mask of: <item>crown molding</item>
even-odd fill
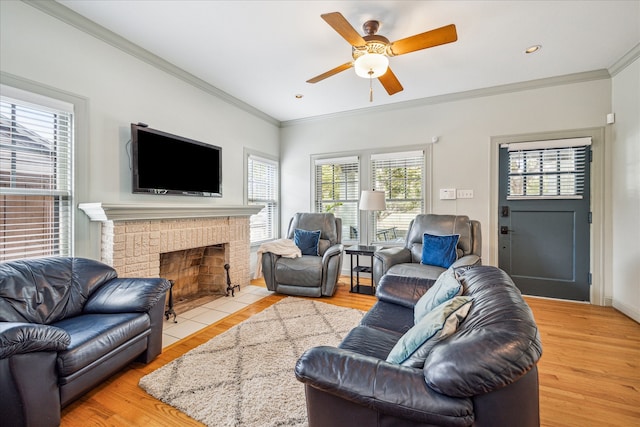
[[[112,46],[173,76],[242,110],[276,126],[280,125],[279,121],[254,107],[238,99],[178,67],[145,49],[131,42],[119,35],[99,25],[57,2],[49,0],[21,0],[25,3]]]
[[[540,79],[466,91],[430,97],[384,105],[335,113],[312,117],[281,122],[281,127],[288,127],[306,123],[321,121],[334,118],[342,118],[352,116],[357,116],[374,112],[381,113],[444,103],[474,98],[484,97],[536,89],[611,78],[611,74],[605,69],[598,70]]]
[[[635,46],[621,58],[617,61],[608,69],[612,77],[616,75],[630,65],[636,60],[640,57],[640,43]]]
[[[608,69],[604,69],[509,84],[429,97],[379,106],[357,109],[282,122],[193,75],[90,20],[57,2],[48,0],[20,0],[25,3],[137,58],[189,84],[269,123],[281,128],[331,119],[358,116],[373,113],[381,113],[423,106],[529,90],[610,78],[624,69],[640,56],[640,43]]]

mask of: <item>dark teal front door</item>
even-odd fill
[[[583,174],[583,186],[580,196],[560,196],[564,189],[555,192],[555,196],[544,196],[547,189],[562,182],[571,181],[572,177],[562,159],[557,161],[557,169],[553,171],[553,163],[539,151],[528,157],[526,153],[514,159],[505,147],[500,149],[499,160],[498,252],[499,256],[499,266],[509,274],[523,294],[583,301],[589,301],[590,292],[590,199],[588,146]],[[522,174],[514,176],[513,171],[519,168]],[[534,185],[544,189],[532,189]]]

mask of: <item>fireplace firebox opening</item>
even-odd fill
[[[160,253],[160,276],[173,282],[172,292],[173,302],[173,309],[179,314],[218,298],[227,294],[226,271],[224,267],[227,262],[227,244],[218,244],[209,246]]]

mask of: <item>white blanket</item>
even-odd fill
[[[302,256],[301,251],[291,239],[278,239],[261,244],[257,252],[257,264],[254,278],[258,278],[262,276],[262,264],[261,262],[263,253],[269,252],[288,258],[296,258]]]

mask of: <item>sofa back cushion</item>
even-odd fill
[[[428,386],[440,393],[455,397],[469,397],[483,394],[511,384],[531,369],[541,357],[542,347],[538,330],[532,312],[522,297],[520,292],[506,273],[498,268],[489,266],[478,266],[457,270],[463,287],[463,294],[472,298],[473,303],[465,319],[460,325],[456,333],[447,340],[436,345],[429,354],[424,364],[424,376]]]
[[[423,237],[425,233],[441,236],[446,235],[459,235],[457,246],[458,252],[458,258],[473,253],[473,240],[471,222],[467,216],[463,215],[449,215],[427,214],[422,214],[416,216],[411,222],[407,235],[405,245],[411,252],[413,262],[421,263],[423,252]]]
[[[109,266],[97,261],[81,258],[54,257],[12,261],[0,264],[0,321],[48,324],[81,314],[84,305],[89,296],[103,284],[117,276],[116,271]]]

